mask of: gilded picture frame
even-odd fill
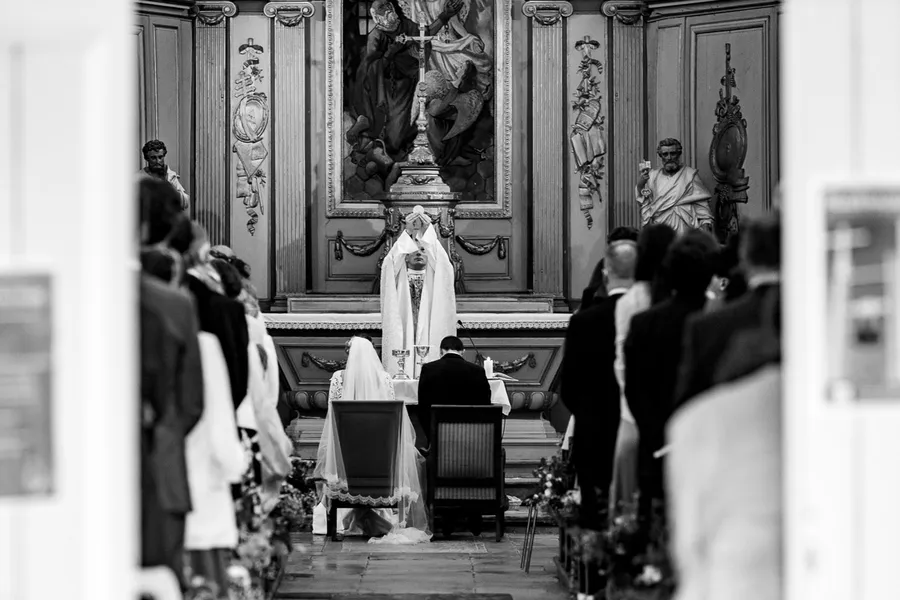
[[[326,17],[326,218],[379,218],[383,216],[383,205],[377,200],[352,199],[345,188],[345,158],[348,153],[345,148],[344,123],[345,116],[344,105],[346,89],[344,78],[344,12],[345,0],[326,0]],[[494,24],[493,55],[493,197],[485,201],[463,197],[457,208],[457,218],[507,218],[511,216],[512,182],[511,177],[512,109],[511,95],[512,23],[512,0],[494,0],[492,5]]]

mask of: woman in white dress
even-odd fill
[[[430,540],[431,534],[428,530],[423,489],[424,459],[415,447],[415,430],[404,407],[401,425],[401,448],[394,471],[396,477],[391,498],[399,504],[399,516],[395,521],[391,510],[354,509],[344,521],[344,533],[361,533],[365,535],[382,537],[369,539],[370,543],[413,544]],[[352,337],[346,369],[333,374],[329,396],[329,403],[335,400],[394,400],[395,396],[390,376],[384,369],[371,341],[361,337]],[[349,499],[346,476],[337,438],[336,425],[329,410],[326,416],[318,451],[315,477],[324,481],[323,503],[327,504],[331,497]]]

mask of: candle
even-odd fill
[[[484,368],[486,376],[489,378],[493,377],[493,361],[489,357],[484,360]]]

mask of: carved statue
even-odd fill
[[[668,138],[659,142],[657,152],[663,167],[650,170],[650,162],[641,163],[640,177],[636,188],[637,200],[641,207],[641,217],[642,225],[665,223],[680,233],[693,228],[701,228],[712,231],[713,219],[708,203],[712,195],[704,186],[696,169],[683,165],[681,158],[683,150],[681,143],[677,139]]]

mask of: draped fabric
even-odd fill
[[[377,507],[399,504],[399,519],[387,535],[380,539],[372,538],[370,543],[413,544],[430,540],[423,487],[424,477],[424,460],[415,448],[415,431],[405,408],[402,413],[400,446],[393,471],[392,493],[389,497],[373,498],[350,495],[335,419],[331,410],[327,412],[317,455],[317,462],[314,474],[316,478],[324,480],[326,502],[332,498]],[[390,377],[384,369],[371,342],[362,338],[352,338],[345,371],[335,374],[338,383],[332,385],[329,402],[336,400],[354,400],[365,401],[394,399]],[[343,442],[365,444],[365,439]]]
[[[424,362],[429,362],[438,358],[438,348],[442,338],[456,334],[456,304],[453,267],[445,250],[441,245],[433,225],[429,225],[420,239],[427,256],[427,266],[417,322],[414,327],[412,305],[406,263],[406,255],[417,252],[418,246],[411,236],[405,231],[400,235],[383,262],[381,274],[382,350],[382,364],[391,374],[398,369],[396,359],[393,355],[393,350],[410,350],[410,355],[405,362],[405,373],[413,378],[415,364],[414,345],[427,345],[431,347]]]
[[[293,449],[293,445],[283,428],[277,410],[279,387],[279,378],[274,343],[266,331],[264,323],[258,318],[248,315],[246,318],[250,343],[248,348],[249,376],[248,398],[242,404],[248,404],[254,415],[255,426],[261,457],[261,498],[265,513],[277,503],[282,480],[293,471],[290,459]],[[263,365],[262,355],[266,357]]]
[[[712,224],[713,220],[708,204],[711,195],[702,182],[696,169],[684,165],[675,175],[669,175],[660,169],[653,169],[646,187],[652,191],[652,197],[644,203],[642,196],[636,198],[641,205],[642,224],[659,223],[668,225],[680,234],[692,228],[698,228]]]
[[[199,340],[203,371],[204,395],[204,410],[200,421],[186,438],[186,450],[189,481],[193,508],[186,521],[185,547],[189,550],[206,550],[237,547],[238,535],[230,484],[239,482],[248,463],[236,428],[226,363],[218,339],[210,333],[199,332]]]

